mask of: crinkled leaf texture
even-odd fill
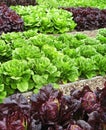
[[[4,31],[4,33],[15,31],[13,32],[23,31],[24,25],[24,23],[20,16],[17,14],[16,13],[16,12],[11,10],[6,4],[0,4],[0,33],[1,35]]]
[[[30,102],[24,97],[20,94],[15,94],[5,99],[4,103],[0,104],[0,130],[106,130],[106,102],[105,104],[106,96],[106,82],[103,89],[96,88],[95,92],[91,90],[89,86],[85,86],[82,90],[78,90],[74,89],[70,92],[70,95],[64,95],[62,91],[54,89],[52,85],[48,85],[41,88],[38,94],[33,94],[30,99]]]
[[[14,94],[16,95],[12,95],[12,96],[7,98],[6,100],[5,98],[4,104],[0,104],[0,130],[26,130],[28,129],[28,125],[30,121],[30,106],[27,101],[23,96],[19,94]]]

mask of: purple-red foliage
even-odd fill
[[[30,102],[26,101],[28,100],[20,94],[15,94],[5,99],[4,103],[0,104],[0,130],[106,130],[106,82],[103,89],[98,88],[94,91],[91,90],[89,86],[85,86],[82,90],[78,90],[74,89],[70,92],[70,95],[64,95],[62,91],[58,90],[56,90],[51,86],[53,85],[48,85],[44,87],[40,90],[38,94],[33,94],[30,99]]]
[[[0,130],[24,130],[28,129],[28,125],[30,122],[30,106],[27,101],[23,96],[19,94],[14,94],[16,95],[12,95],[12,96],[7,98],[4,103],[5,104],[0,104]]]
[[[16,31],[14,32],[23,31],[24,25],[24,23],[20,16],[17,14],[16,13],[16,12],[11,10],[7,5],[3,4],[1,4],[0,7],[0,33],[1,35],[4,31],[4,33],[11,32]]]
[[[8,6],[14,5],[12,6],[21,5],[25,6],[32,5],[36,5],[36,0],[0,0],[0,3],[4,3]]]
[[[87,30],[92,30],[102,28],[106,28],[106,9],[103,9],[101,10],[97,8],[89,7],[80,7],[74,8],[76,7],[71,7],[65,8],[67,7],[61,7],[61,8],[73,13],[73,20],[77,23],[76,30],[80,31]]]

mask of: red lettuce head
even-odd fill
[[[98,88],[96,92],[98,96],[100,103],[101,108],[106,112],[106,82],[104,83],[104,87],[105,88],[101,89]]]
[[[59,114],[60,107],[61,103],[61,99],[63,95],[63,94],[60,90],[56,90],[50,85],[47,86],[42,88],[38,94],[33,94],[31,97],[31,103],[32,107],[31,112],[32,117],[36,120],[40,120],[42,123],[43,124],[50,125],[54,125],[55,123],[56,122],[57,122]]]
[[[91,126],[89,125],[90,124],[83,120],[76,120],[78,121],[74,121],[69,124],[66,130],[93,130]]]
[[[56,122],[57,120],[57,118],[59,114],[60,104],[58,99],[53,99],[51,96],[48,101],[42,104],[40,112],[39,112],[44,121],[49,124],[53,122]]]
[[[4,118],[1,122],[0,120],[0,130],[7,130],[7,128],[5,119]]]
[[[40,90],[39,94],[36,94],[32,95],[31,100],[32,109],[31,111],[32,119],[36,120],[35,123],[38,119],[42,124],[42,129],[44,130],[45,127],[52,129],[52,128],[57,129],[57,125],[59,126],[59,130],[61,128],[67,128],[68,124],[69,124],[71,119],[74,117],[74,113],[81,107],[81,101],[79,101],[76,99],[74,99],[70,96],[63,96],[63,94],[60,90],[56,90],[50,85],[48,85]],[[51,127],[48,126],[52,125],[51,126]]]
[[[4,104],[0,104],[0,130],[25,130],[27,129],[30,122],[30,106],[23,96],[19,94],[16,94],[10,97],[5,100]]]
[[[88,117],[88,123],[92,126],[93,130],[106,130],[102,127],[105,127],[103,126],[104,124],[102,118],[102,113],[101,113],[97,111],[94,111],[89,114],[88,115],[89,119]],[[105,122],[105,124],[106,124],[106,123]]]
[[[87,92],[87,94],[86,92],[82,99],[82,106],[84,109],[85,110],[88,112],[92,112],[95,108],[97,103],[97,101],[95,93],[91,92]]]
[[[27,124],[28,126],[28,119],[27,115],[24,115],[24,112],[19,109],[15,108],[16,110],[13,109],[9,111],[7,117],[6,116],[7,120],[6,118],[7,126],[8,130],[24,130],[28,128]]]
[[[61,103],[61,97],[63,96],[63,92],[59,90],[55,90],[52,86],[53,85],[48,85],[46,86],[41,89],[40,90],[38,94],[33,94],[31,97],[31,103],[32,107],[31,107],[33,112],[34,109],[34,112],[38,112],[38,109],[39,111],[42,105],[43,104],[45,104],[48,100],[49,102],[50,97],[52,99],[57,99],[59,103],[60,101]]]
[[[81,127],[75,124],[76,125],[71,125],[66,129],[69,130],[83,130]]]

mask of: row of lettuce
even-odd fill
[[[77,1],[73,0],[52,0],[48,1],[40,0],[36,0],[36,1],[39,5],[43,4],[41,5],[47,5],[49,7],[58,7],[62,6],[67,7],[96,7],[101,9],[105,9],[106,7],[106,1],[104,0],[98,0],[100,1],[96,0],[91,1],[93,0],[85,0],[87,1],[81,0],[75,0]]]
[[[2,99],[8,95],[15,93],[17,90],[21,92],[23,92],[32,90],[36,93],[43,85],[50,83],[54,83],[57,88],[59,86],[56,84],[61,84],[75,81],[80,79],[81,78],[91,78],[95,76],[100,75],[104,76],[106,73],[106,29],[101,29],[98,33],[96,37],[97,38],[91,38],[83,34],[79,33],[75,34],[76,35],[66,34],[62,34],[57,36],[41,34],[37,34],[36,32],[32,30],[21,33],[21,32],[17,33],[13,32],[13,33],[2,34],[0,38],[0,62],[1,60],[0,69],[0,99]]]
[[[59,33],[70,32],[74,30],[80,31],[85,30],[92,30],[101,28],[105,28],[106,26],[106,9],[102,9],[102,10],[97,8],[85,7],[78,7],[74,8],[72,7],[64,8],[66,7],[54,8],[48,8],[44,5],[39,5],[35,6],[27,6],[29,7],[22,6],[18,6],[10,7],[14,10],[20,15],[24,22],[24,30],[34,29],[35,30],[38,32],[43,33],[55,33],[53,34]]]
[[[46,5],[28,6],[12,6],[11,9],[7,6],[4,4],[0,4],[0,10],[1,14],[0,19],[0,34],[10,32],[14,32],[27,31],[32,29],[33,30],[39,33],[50,34],[58,34],[66,32],[70,32],[74,30],[80,31],[85,30],[92,30],[102,28],[106,28],[106,9],[90,8],[91,7],[83,8],[85,7],[73,8],[72,7],[66,8],[63,7],[57,8],[52,7],[48,9]]]
[[[11,7],[11,10],[7,5],[3,4],[0,4],[0,10],[1,14],[0,19],[0,34],[9,32],[13,32],[26,31],[32,29],[38,32],[43,33],[61,33],[71,31],[75,29],[76,24],[73,20],[72,13],[70,13],[64,10],[60,9],[60,10],[55,8],[49,9],[46,8],[48,7],[41,5],[43,6],[15,6]]]
[[[82,0],[78,1],[78,0],[77,1],[73,0],[66,0],[68,1],[64,0],[52,0],[48,1],[40,0],[17,0],[19,1],[15,0],[14,1],[10,0],[6,1],[8,0],[0,0],[0,3],[2,3],[2,2],[6,4],[8,6],[12,6],[12,5],[14,6],[21,5],[25,6],[32,5],[36,6],[34,5],[45,5],[49,8],[51,7],[55,7],[57,8],[61,6],[67,7],[71,6],[72,7],[96,7],[102,9],[106,8],[106,1],[104,0],[99,0],[99,3],[98,0],[92,0],[94,1],[90,0],[85,0],[87,1]]]
[[[21,94],[15,94],[5,99],[3,103],[1,104],[0,105],[0,130],[106,130],[106,105],[105,101],[106,97],[106,83],[105,81],[103,88],[101,89],[96,88],[96,89],[92,91],[89,86],[84,86],[84,88],[80,90],[78,89],[74,89],[70,91],[70,95],[64,95],[63,92],[58,89],[54,89],[52,85],[50,85],[50,84],[46,86],[41,88],[38,94],[32,94],[30,98],[30,102]]]

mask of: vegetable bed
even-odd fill
[[[0,128],[1,130],[5,130],[9,129],[10,130],[14,129],[17,130],[17,129],[22,130],[70,130],[105,130],[106,128],[106,124],[105,120],[106,116],[106,106],[105,102],[106,96],[106,81],[102,89],[97,88],[93,92],[88,85],[84,86],[84,88],[80,90],[76,89],[71,90],[69,97],[68,95],[64,95],[62,91],[53,89],[53,86],[49,85],[46,86],[41,89],[40,90],[38,94],[33,94],[30,99],[30,102],[20,94],[15,94],[5,99],[4,104],[0,104],[0,113],[1,117],[0,122]]]
[[[102,0],[93,0],[80,1],[66,0],[68,1],[60,0],[43,1],[41,0],[22,0],[16,1],[8,0],[0,0],[0,103],[0,130],[106,130],[106,1]]]
[[[58,84],[64,84],[86,78],[91,78],[99,75],[104,76],[105,76],[106,70],[106,57],[106,53],[105,49],[106,43],[106,36],[105,38],[106,29],[100,29],[96,38],[91,38],[86,35],[79,33],[74,35],[68,34],[62,34],[58,36],[48,35],[42,34],[38,34],[32,30],[21,33],[12,33],[2,34],[1,37],[1,64],[0,68],[1,82],[1,94],[4,96],[0,98],[4,98],[7,94],[8,95],[15,93],[18,89],[18,91],[23,92],[29,91],[31,90],[37,93],[42,86],[47,84],[50,83],[55,84],[54,86],[58,87]]]

